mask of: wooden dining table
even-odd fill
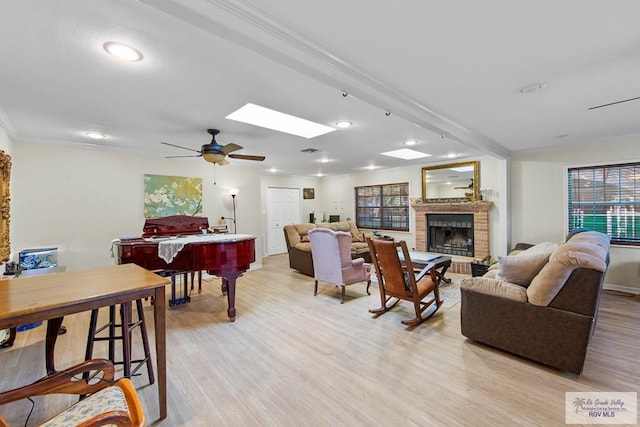
[[[55,372],[54,352],[56,339],[64,316],[76,313],[129,302],[148,297],[153,299],[157,379],[160,419],[165,419],[167,415],[166,370],[166,317],[165,286],[169,280],[134,264],[124,264],[90,269],[64,272],[5,280],[0,281],[0,330],[47,320],[47,328],[45,350],[45,366],[47,373]]]

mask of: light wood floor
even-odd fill
[[[226,299],[219,294],[220,279],[211,279],[202,294],[192,294],[192,303],[168,309],[168,419],[158,423],[156,386],[147,386],[146,374],[133,378],[151,425],[176,426],[441,426],[564,425],[565,391],[637,391],[640,380],[638,360],[640,341],[640,303],[635,297],[604,294],[597,324],[582,377],[560,372],[467,340],[460,334],[459,305],[439,311],[433,318],[411,331],[399,322],[411,316],[410,305],[401,303],[394,311],[374,319],[367,309],[380,305],[376,286],[372,285],[372,296],[366,296],[364,284],[347,287],[347,300],[341,306],[338,288],[321,284],[319,296],[313,297],[313,280],[289,269],[286,255],[265,258],[262,270],[247,272],[238,282],[237,319],[233,324],[226,319]],[[0,350],[1,390],[34,380],[44,373],[43,352],[44,326],[20,333],[14,348]],[[56,360],[58,368],[82,361],[89,314],[83,313],[64,319],[69,332],[58,340]],[[38,398],[29,426],[53,413],[68,402],[62,396]],[[23,425],[31,404],[27,401],[5,405],[0,410],[11,425]],[[152,308],[147,305],[147,316],[152,327]]]

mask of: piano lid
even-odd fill
[[[200,234],[204,230],[209,228],[208,218],[195,216],[183,215],[175,215],[166,217],[150,218],[146,219],[144,224],[142,237],[161,236],[168,236],[185,235]]]

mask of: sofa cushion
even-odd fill
[[[342,231],[351,233],[350,232],[350,224],[346,221],[339,221],[341,222],[337,222],[333,223],[336,229],[336,231]]]
[[[364,235],[365,234],[352,234],[352,242],[356,243],[357,242],[366,242]]]
[[[322,223],[318,223],[315,225],[319,228],[326,228],[334,231],[338,231],[335,224],[337,223],[332,223],[320,222]]]
[[[461,282],[461,289],[464,289],[483,294],[491,295],[508,299],[519,302],[527,302],[527,293],[525,288],[516,284],[501,280],[495,280],[483,276],[481,277],[470,277],[464,278]]]
[[[309,242],[301,242],[293,246],[297,249],[303,251],[311,252],[311,243]]]
[[[576,234],[567,242],[557,247],[550,257],[549,261],[532,281],[527,291],[529,302],[535,305],[548,306],[561,289],[576,268],[588,268],[602,272],[606,271],[610,237],[602,233],[589,231]],[[575,239],[580,235],[581,239]]]
[[[359,242],[354,242],[352,243],[351,244],[351,252],[360,254],[358,253],[368,252],[369,248],[367,243]]]
[[[309,230],[316,228],[316,225],[311,223],[300,223],[302,224],[297,224],[294,226],[299,235],[302,236],[307,235]]]
[[[514,283],[527,288],[531,282],[548,261],[549,257],[549,253],[541,252],[529,254],[525,251],[517,255],[511,256],[499,257],[499,266],[496,275],[496,279]]]
[[[527,249],[520,251],[518,255],[528,255],[532,254],[545,253],[549,256],[557,247],[559,243],[551,242],[543,242],[536,244]]]

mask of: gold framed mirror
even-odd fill
[[[422,198],[423,202],[477,201],[479,197],[479,161],[468,161],[440,165],[426,166],[422,168]]]
[[[9,226],[10,220],[10,187],[11,165],[11,157],[0,149],[0,262],[5,262],[9,260],[10,252],[10,230]]]

